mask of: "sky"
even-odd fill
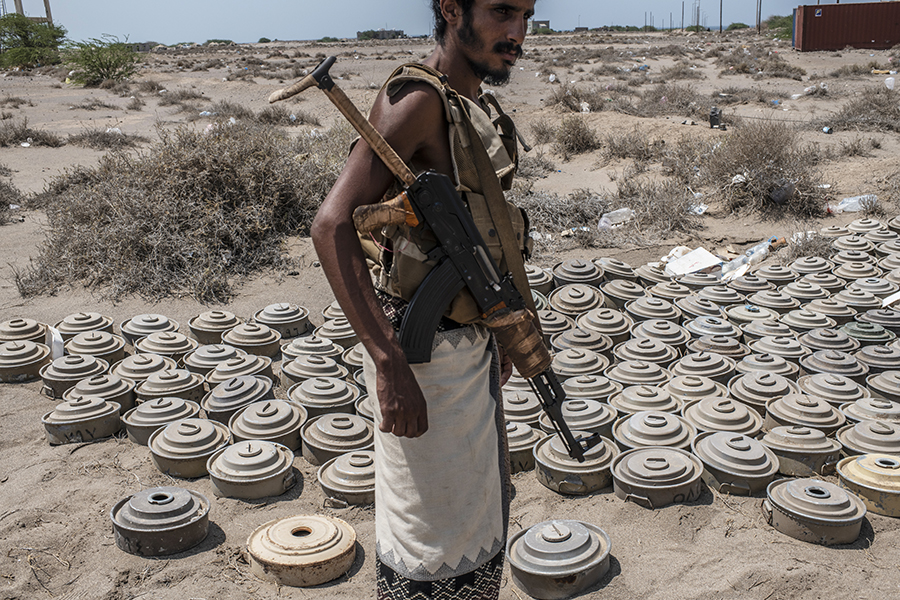
[[[239,42],[255,42],[262,37],[284,40],[309,40],[324,37],[355,37],[357,31],[382,28],[403,30],[407,35],[430,34],[432,26],[430,0],[394,0],[387,2],[372,0],[260,0],[252,1],[216,0],[50,0],[53,20],[68,30],[70,40],[84,40],[110,34],[136,42],[153,41],[166,44],[182,42],[201,42],[211,39],[229,39]],[[682,2],[678,0],[645,0],[626,2],[611,2],[607,0],[537,0],[535,19],[551,20],[551,28],[568,31],[578,26],[596,27],[611,24],[644,26],[646,13],[652,12],[656,27],[668,26],[670,12],[676,26],[680,26]],[[722,0],[724,26],[732,22],[755,23],[755,2],[748,0]],[[787,15],[800,4],[795,0],[763,0],[763,18],[773,15]],[[719,0],[700,0],[700,10],[708,27],[717,29],[719,21]],[[44,16],[43,0],[23,0],[25,13],[31,16]],[[699,0],[685,0],[685,20],[690,24],[691,7]],[[12,10],[13,0],[3,0],[8,9]]]

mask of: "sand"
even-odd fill
[[[0,597],[7,599],[64,598],[68,600],[119,599],[374,598],[374,529],[372,508],[328,508],[312,467],[299,457],[295,462],[303,481],[283,496],[252,502],[214,497],[208,478],[176,481],[154,469],[147,449],[120,438],[84,445],[48,446],[40,420],[56,403],[40,393],[40,383],[0,385],[0,557]],[[793,540],[768,527],[760,510],[761,497],[739,498],[706,491],[698,501],[651,511],[616,498],[609,489],[581,498],[559,496],[540,485],[531,472],[516,475],[510,527],[512,532],[550,518],[577,518],[600,525],[612,539],[611,572],[584,597],[628,599],[757,599],[892,598],[900,595],[900,522],[869,514],[859,539],[853,545],[825,548]],[[253,578],[241,553],[248,535],[259,525],[274,518],[303,513],[331,514],[346,520],[357,530],[358,558],[347,576],[313,590],[282,588]],[[110,303],[77,286],[51,297],[21,299],[14,284],[14,272],[26,266],[43,241],[44,216],[41,212],[16,211],[17,222],[0,228],[0,322],[19,315],[52,324],[77,311],[97,311],[119,322],[141,313],[159,312],[183,323],[208,308],[189,299],[168,299],[154,305],[136,297]],[[122,109],[128,100],[102,90],[69,87],[48,76],[0,77],[0,96],[22,96],[33,103],[10,112],[28,118],[30,126],[65,135],[90,127],[113,127],[154,139],[156,126],[170,127],[185,122],[188,116],[145,95],[147,105],[139,113]],[[212,498],[210,535],[201,545],[182,554],[152,560],[125,554],[115,546],[108,511],[120,499],[146,487],[180,484]],[[345,53],[333,72],[350,75],[339,82],[359,106],[369,107],[381,81],[400,62],[424,58],[430,47],[425,40],[360,44],[272,44],[240,47],[240,52],[263,58],[275,49],[308,52],[298,63],[314,65],[316,53]],[[151,55],[139,77],[157,79],[168,89],[195,88],[213,100],[229,99],[257,111],[265,107],[267,94],[284,84],[270,79],[223,81],[232,72],[222,68],[196,72],[178,66],[177,61],[201,62],[215,56],[234,67],[239,49],[225,48],[172,55]],[[658,257],[678,243],[715,249],[729,243],[739,247],[773,234],[790,234],[797,224],[732,214],[713,204],[696,234],[660,240],[652,247],[582,251],[542,257],[543,265],[573,255],[618,257],[636,266]],[[332,298],[308,239],[293,239],[290,252],[305,259],[299,275],[264,274],[242,283],[235,300],[224,308],[245,317],[273,302],[288,301],[308,307],[316,325]],[[807,129],[803,141],[838,147],[859,137],[881,140],[868,158],[845,158],[827,165],[836,198],[878,191],[885,177],[900,170],[900,135],[845,132],[827,136]],[[14,170],[10,181],[25,192],[41,191],[51,178],[76,165],[92,165],[103,153],[69,145],[58,148],[1,148],[0,162]],[[810,77],[812,83],[828,81],[829,96],[784,101],[780,107],[750,104],[725,109],[742,116],[807,120],[827,115],[859,89],[882,81],[884,76],[864,75],[839,79]],[[543,117],[558,119],[559,114],[541,102],[552,90],[536,63],[526,56],[512,83],[495,91],[527,135],[529,123]],[[536,187],[562,194],[582,188],[601,190],[610,186],[609,170],[621,171],[626,162],[603,165],[596,154],[565,162],[554,156],[558,171],[537,182]],[[724,134],[676,117],[641,119],[604,111],[586,116],[600,132],[639,129],[669,142],[685,136],[720,136]],[[720,43],[717,38],[616,35],[602,38],[564,37],[529,39],[526,45],[547,54],[589,43],[634,51],[670,43],[707,46]],[[810,75],[827,73],[841,66],[887,60],[887,53],[852,50],[835,53],[794,54],[786,43],[767,43]],[[705,94],[733,85],[800,93],[811,82],[775,79],[755,81],[743,75],[720,78],[711,61],[695,61],[706,78],[689,83]],[[319,118],[325,129],[338,119],[321,94],[308,94],[298,106]],[[92,96],[118,108],[89,111],[71,107]],[[527,597],[509,579],[507,569],[500,598],[514,600]],[[723,44],[734,46],[759,41],[750,33],[728,37]],[[654,71],[673,63],[671,56],[646,60]],[[856,217],[847,213],[815,224],[844,224]],[[574,69],[564,75],[576,81],[585,74]],[[187,126],[205,127],[202,120]]]

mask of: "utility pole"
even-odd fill
[[[682,5],[681,24],[681,28],[682,34],[684,31],[684,13],[685,5],[684,1],[682,1]]]
[[[723,32],[723,18],[722,14],[723,4],[723,0],[720,0],[720,36]]]

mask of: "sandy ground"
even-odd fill
[[[33,384],[0,386],[0,597],[7,599],[64,598],[68,600],[108,599],[373,598],[374,530],[372,508],[328,509],[312,468],[300,457],[295,462],[303,481],[284,496],[256,502],[214,498],[208,478],[176,482],[154,469],[147,449],[120,438],[93,444],[52,447],[45,442],[40,417],[55,405]],[[674,598],[723,599],[893,598],[900,596],[900,522],[870,514],[856,544],[826,549],[796,541],[771,529],[760,514],[760,498],[735,498],[706,491],[698,502],[650,511],[615,498],[609,489],[580,499],[556,495],[538,484],[532,472],[516,475],[511,532],[549,518],[573,518],[593,522],[607,531],[613,541],[611,572],[584,597],[659,600]],[[336,515],[353,524],[359,538],[358,559],[348,575],[312,591],[278,587],[252,578],[241,552],[248,534],[267,520],[303,512]],[[122,109],[128,100],[104,90],[86,90],[63,85],[49,76],[0,77],[0,96],[19,96],[32,102],[10,112],[28,118],[30,126],[65,135],[100,125],[154,138],[156,127],[184,123],[187,116],[146,96],[147,105],[139,113]],[[158,559],[137,558],[116,549],[108,514],[114,502],[145,487],[180,484],[212,498],[211,527],[207,541],[186,553]],[[19,211],[20,221],[0,229],[0,321],[21,315],[51,324],[78,311],[97,311],[120,322],[140,313],[159,312],[183,323],[208,308],[185,298],[152,305],[135,297],[111,304],[78,287],[52,297],[22,300],[14,284],[14,270],[24,267],[43,241],[41,212]],[[364,44],[268,46],[241,50],[264,58],[275,46],[309,53],[297,62],[313,66],[316,53],[346,53],[335,69],[349,95],[362,106],[369,107],[381,81],[399,62],[421,59],[430,48],[423,42]],[[279,80],[223,81],[232,71],[222,68],[196,72],[178,66],[179,59],[198,63],[216,55],[233,68],[238,51],[230,48],[199,55],[155,56],[142,68],[141,78],[154,77],[168,89],[195,88],[214,100],[228,99],[259,111]],[[299,276],[262,275],[244,283],[227,309],[246,318],[269,303],[287,301],[302,304],[316,317],[332,298],[307,239],[291,240],[291,253],[307,259]],[[713,205],[696,235],[659,241],[656,247],[603,250],[636,266],[664,254],[675,242],[718,248],[725,243],[746,244],[772,234],[790,234],[795,224],[727,214]],[[870,158],[850,158],[828,166],[836,197],[874,191],[884,177],[900,169],[900,136],[839,132],[832,136],[806,131],[807,142],[838,146],[859,136],[881,140]],[[39,192],[51,178],[76,165],[91,165],[103,154],[69,144],[60,148],[1,148],[0,163],[14,170],[10,181],[25,192]],[[745,116],[805,120],[829,114],[859,88],[881,81],[884,76],[867,75],[829,80],[829,96],[786,101],[777,108],[756,103],[727,108],[726,112]],[[535,61],[526,56],[513,82],[496,93],[526,131],[533,120],[559,115],[541,102],[552,90]],[[601,165],[598,157],[589,155],[566,162],[554,157],[558,169],[535,185],[561,194],[584,188],[599,190],[610,186],[609,171],[625,164]],[[587,116],[599,131],[640,129],[662,139],[724,135],[676,117],[641,119],[603,112]],[[719,39],[616,36],[601,38],[542,38],[528,43],[544,52],[595,44],[641,53],[642,49],[671,43],[709,46]],[[784,42],[771,47],[808,72],[810,81],[843,65],[885,62],[888,54],[849,50],[838,53],[794,54]],[[771,88],[792,95],[811,83],[773,78],[754,81],[745,75],[720,78],[711,61],[696,61],[706,78],[689,83],[705,94],[727,86]],[[329,127],[336,115],[322,95],[312,94],[298,105]],[[71,107],[93,97],[117,107],[92,111]],[[514,600],[526,597],[508,580],[508,568],[500,598]],[[752,35],[727,38],[729,47],[754,42]],[[672,64],[672,57],[646,60],[653,70]],[[578,81],[584,72],[559,70],[561,75]],[[855,216],[844,215],[827,223],[847,223]],[[601,251],[582,252],[593,259]]]

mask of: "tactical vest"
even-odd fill
[[[511,118],[503,112],[493,95],[484,93],[479,99],[498,113],[493,120],[483,109],[470,100],[459,95],[445,83],[446,78],[436,70],[420,64],[407,64],[396,69],[386,82],[383,89],[389,97],[394,96],[408,82],[414,81],[430,85],[438,91],[443,102],[448,125],[454,183],[502,274],[508,270],[499,239],[492,221],[474,163],[466,121],[470,119],[486,150],[504,191],[509,191],[518,164],[517,135]],[[438,243],[429,230],[421,226],[398,225],[386,227],[379,232],[359,236],[377,288],[409,302],[423,280],[437,264],[426,256]],[[459,323],[477,322],[481,314],[469,292],[464,289],[451,302],[444,316]],[[530,253],[531,240],[528,236],[527,215],[513,204],[506,202],[517,240],[518,250],[526,254]],[[389,199],[400,193],[401,189],[397,183],[385,196]],[[411,171],[417,172],[415,165],[410,164]]]

